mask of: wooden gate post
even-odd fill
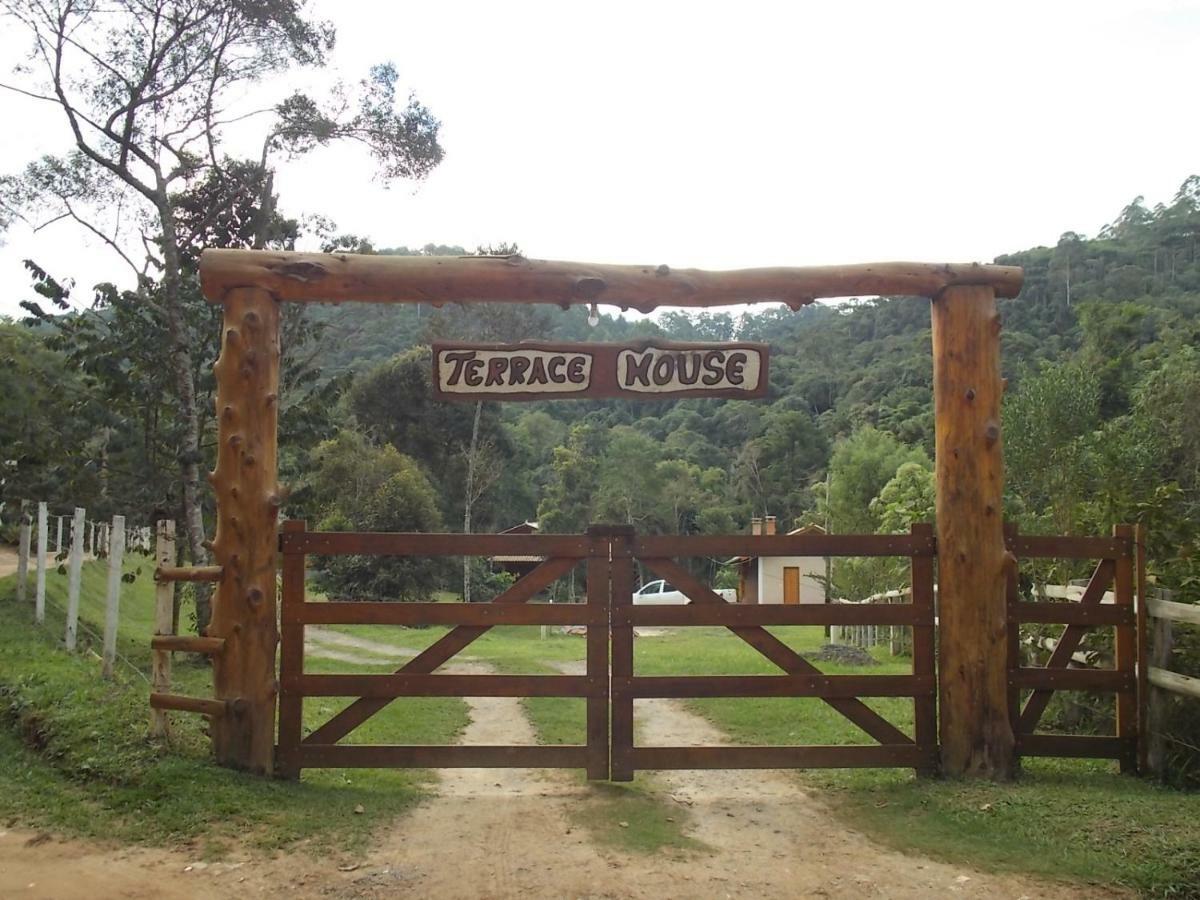
[[[939,575],[939,692],[941,767],[944,774],[1009,779],[1015,774],[1014,737],[1007,710],[1006,579],[1002,500],[1003,484],[1000,407],[1003,388],[1000,373],[1000,322],[992,286],[952,286],[944,289],[931,301],[936,445],[936,499]]]
[[[223,652],[214,657],[214,687],[217,699],[226,701],[226,715],[213,718],[212,735],[216,759],[221,764],[262,774],[272,774],[277,690],[275,662],[278,639],[276,619],[277,515],[283,499],[277,480],[277,400],[280,360],[279,305],[267,291],[249,287],[231,289],[225,296],[221,355],[215,365],[218,432],[217,465],[210,478],[217,497],[217,522],[212,551],[223,572],[218,583],[208,635],[225,639]]]

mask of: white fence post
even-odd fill
[[[67,651],[73,651],[76,645],[77,627],[80,599],[81,575],[84,547],[85,508],[75,508],[71,534],[72,543],[68,566],[68,604],[65,634],[65,643]]]
[[[43,624],[45,615],[46,577],[48,541],[48,511],[46,502],[38,502],[37,535],[38,544],[37,561],[35,611],[35,619],[38,624]]]
[[[175,583],[171,581],[157,581],[155,591],[155,635],[169,635],[173,633]],[[175,538],[175,523],[171,520],[161,520],[157,524],[155,555],[157,568],[173,567],[176,563]],[[171,656],[169,651],[153,650],[152,655],[152,691],[156,693],[170,693],[170,680]],[[167,711],[151,708],[151,732],[154,737],[165,738],[168,734]]]
[[[102,670],[104,677],[112,678],[115,659],[119,614],[119,606],[122,577],[122,560],[125,542],[124,517],[115,514],[112,521],[111,540],[108,557],[109,561],[103,643]]]
[[[57,524],[55,551],[56,555],[62,552],[63,536],[63,516],[56,516]]]
[[[17,575],[17,602],[24,602],[27,592],[31,531],[31,524],[29,516],[26,512],[22,511],[19,522],[19,549]]]

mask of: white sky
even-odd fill
[[[779,2],[438,3],[400,4],[318,0],[314,10],[339,26],[335,63],[353,80],[372,62],[394,60],[403,81],[442,121],[446,160],[425,183],[383,189],[369,178],[369,161],[352,150],[326,151],[281,167],[276,182],[285,214],[321,213],[381,246],[518,242],[531,257],[725,268],[886,260],[972,261],[1055,241],[1067,229],[1093,235],[1136,195],[1167,202],[1187,175],[1200,172],[1200,123],[1194,92],[1200,58],[1200,1],[1132,2]],[[126,277],[123,265],[70,224],[32,232],[14,226],[0,250],[0,314],[18,314],[17,301],[32,295],[20,262],[25,256],[80,285]],[[0,144],[0,172],[14,172],[38,153],[64,150],[68,132],[53,110],[0,91],[0,119],[9,125]],[[0,59],[12,59],[16,46],[6,25]]]

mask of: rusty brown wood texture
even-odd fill
[[[660,306],[707,307],[739,303],[782,302],[796,309],[820,298],[892,295],[932,297],[952,285],[986,285],[1000,297],[1015,297],[1021,289],[1024,274],[1019,267],[972,264],[893,262],[802,268],[763,268],[728,271],[673,269],[666,265],[608,265],[561,261],[532,260],[522,257],[408,257],[245,250],[207,249],[202,252],[200,274],[202,293],[212,303],[225,303],[233,290],[249,287],[264,289],[279,301],[322,302],[360,301],[394,303],[500,302],[545,303],[563,306],[600,303],[648,312]]]
[[[1132,526],[1117,525],[1111,538],[1056,536],[1020,536],[1011,527],[1005,538],[1013,556],[1008,590],[1009,682],[1009,713],[1015,731],[1017,755],[1118,759],[1123,771],[1136,771],[1144,756],[1144,715],[1140,672],[1144,667],[1144,610],[1135,609],[1135,589],[1141,591],[1144,577],[1137,532]],[[1116,695],[1117,735],[1107,736],[1034,733],[1056,690],[1106,692]],[[1079,602],[1022,601],[1017,588],[1018,556],[1028,558],[1099,559]],[[1025,667],[1021,663],[1018,639],[1020,623],[1065,624],[1045,667]],[[1090,628],[1113,627],[1115,634],[1114,669],[1071,668],[1073,656]],[[1104,596],[1111,586],[1115,603],[1102,605]],[[1020,702],[1023,689],[1030,692],[1022,708]]]
[[[283,635],[279,758],[281,774],[295,774],[304,766],[463,765],[498,766],[565,766],[585,768],[590,778],[630,779],[641,769],[807,766],[906,766],[926,775],[937,769],[933,562],[935,547],[930,525],[916,525],[908,536],[823,535],[822,551],[837,555],[890,553],[910,557],[913,603],[861,606],[742,606],[725,602],[672,557],[639,555],[642,550],[682,557],[711,555],[713,538],[640,538],[625,526],[596,526],[585,535],[520,536],[523,549],[536,555],[566,549],[571,556],[552,557],[490,604],[307,603],[303,593],[303,560],[310,547],[325,547],[322,536],[291,522],[284,524]],[[1005,546],[1074,559],[1105,551],[1079,603],[1022,602],[1017,591],[1019,561],[1011,549],[1005,562],[1007,690],[1018,754],[1030,756],[1111,757],[1133,766],[1138,748],[1135,588],[1138,577],[1132,530],[1120,527],[1112,539],[1021,536],[1009,528]],[[426,747],[341,745],[336,742],[392,700],[402,696],[560,696],[587,699],[587,744],[573,747]],[[653,697],[819,697],[879,743],[831,747],[644,747],[635,745],[634,700]],[[444,675],[435,670],[495,624],[559,623],[569,621],[588,625],[586,675]],[[309,623],[419,624],[423,619],[456,627],[392,675],[304,675],[303,627]],[[639,676],[634,672],[633,625],[725,626],[782,670],[778,675]],[[824,674],[763,627],[778,624],[902,624],[914,627],[912,675],[832,675]],[[1034,735],[1033,729],[1054,690],[1106,691],[1127,698],[1116,736]],[[386,553],[409,547],[430,555],[454,555],[469,549],[474,535],[346,535],[338,546],[348,552],[373,540]],[[1128,631],[1115,670],[1069,669],[1068,660],[1089,627],[1112,627]],[[1062,623],[1067,626],[1047,668],[1022,667],[1016,638],[1021,621]],[[693,603],[679,607],[633,607],[634,562],[681,588]],[[587,603],[568,606],[530,603],[532,596],[582,562],[587,565]],[[344,711],[301,741],[298,717],[303,696],[343,696],[356,698]],[[862,702],[867,697],[913,697],[915,733],[911,738]],[[755,541],[723,539],[755,556],[776,552],[780,542],[767,535]],[[1023,714],[1015,708],[1023,690],[1031,693]],[[1118,603],[1100,604],[1110,583]],[[203,711],[218,710],[219,703],[207,702]]]
[[[436,399],[465,402],[482,400],[527,401],[562,399],[617,398],[640,400],[683,398],[755,399],[766,396],[769,385],[769,345],[760,343],[736,342],[707,343],[648,340],[626,343],[542,342],[532,341],[510,344],[433,342],[431,355],[433,393]],[[629,357],[643,365],[629,365]]]

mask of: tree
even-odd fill
[[[1021,378],[1018,388],[1006,397],[1003,406],[1007,479],[1011,493],[1021,498],[1029,509],[1035,512],[1046,511],[1056,533],[1072,533],[1077,527],[1081,502],[1091,482],[1093,436],[1100,425],[1100,382],[1093,367],[1080,361],[1045,366]]]
[[[382,179],[421,178],[442,160],[437,120],[414,99],[397,108],[395,68],[375,65],[351,98],[345,86],[334,88],[325,106],[298,92],[265,109],[242,112],[234,107],[246,88],[295,66],[322,66],[335,37],[331,24],[309,20],[299,0],[212,2],[208,0],[117,0],[103,5],[75,0],[1,0],[0,7],[31,39],[30,64],[20,69],[21,83],[2,86],[59,108],[71,132],[74,148],[68,156],[47,156],[0,182],[0,220],[72,221],[105,242],[136,274],[138,295],[162,326],[180,422],[177,456],[182,490],[186,539],[193,561],[207,561],[200,494],[201,416],[195,376],[195,347],[187,326],[188,295],[197,300],[190,262],[213,227],[239,233],[242,245],[265,247],[273,215],[272,166],[276,154],[300,154],[337,140],[357,141],[376,159]],[[251,163],[230,163],[221,152],[223,128],[254,115],[266,121],[259,159]],[[179,195],[196,184],[207,185],[208,211],[189,218]],[[218,220],[246,198],[257,198],[257,216],[236,226]],[[131,238],[140,241],[141,251],[131,251]]]
[[[320,444],[312,453],[312,474],[306,487],[309,510],[320,530],[417,531],[437,531],[442,523],[433,486],[415,461],[389,446],[376,446],[360,433],[342,430],[336,437]],[[358,556],[337,556],[323,559],[321,583],[327,590],[346,594],[355,599],[428,600],[441,573],[439,567],[428,560]]]
[[[841,533],[873,532],[880,524],[871,509],[871,503],[904,463],[915,462],[927,469],[931,468],[930,461],[921,449],[902,444],[891,435],[868,426],[858,430],[836,446],[831,457],[828,497],[829,530]]]

